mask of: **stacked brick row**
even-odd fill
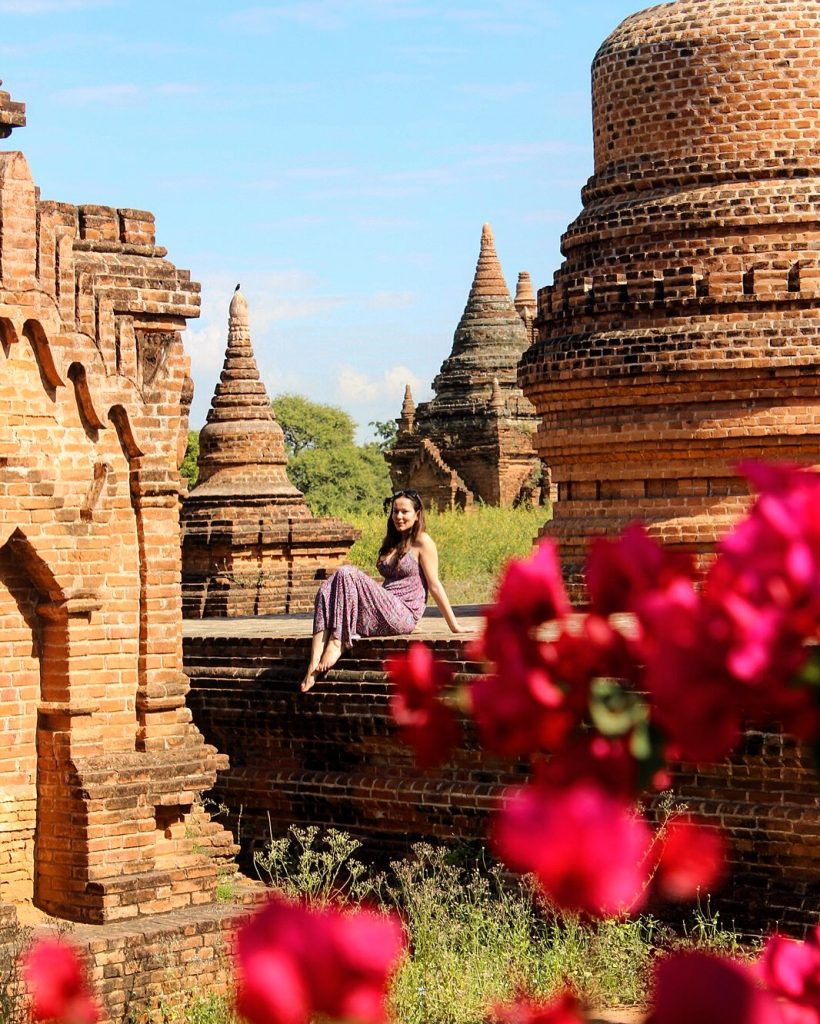
[[[20,152],[0,153],[0,634],[3,638],[3,716],[0,734],[0,901],[31,902],[56,915],[97,923],[213,899],[217,861],[195,850],[187,829],[200,794],[211,785],[225,759],[203,741],[184,702],[189,685],[182,671],[180,618],[179,471],[192,387],[180,337],[187,318],[198,313],[199,289],[155,243],[153,217],[145,212],[42,201]],[[218,827],[207,844],[224,856],[232,849],[232,837]],[[9,124],[9,103],[0,95],[1,123]]]
[[[184,502],[182,514],[183,550],[182,614],[189,618],[216,617],[300,612],[312,608],[319,583],[345,560],[347,552],[358,535],[356,529],[336,518],[314,519],[302,495],[287,479],[285,441],[257,367],[251,341],[247,301],[238,289],[230,304],[228,342],[223,368],[200,439],[199,480]]]
[[[484,224],[475,276],[466,306],[454,336],[453,348],[433,383],[434,399],[415,408],[406,395],[396,442],[387,454],[394,488],[415,487],[429,503],[440,508],[467,507],[480,500],[488,504],[507,506],[530,499],[540,485],[541,465],[532,447],[532,436],[538,418],[516,383],[516,365],[530,341],[535,301],[527,276],[520,280],[515,302],[510,296],[495,249],[490,224]]]
[[[230,755],[231,768],[220,776],[213,796],[230,807],[232,821],[241,823],[241,841],[246,855],[293,824],[343,828],[360,838],[369,852],[380,857],[406,855],[413,840],[433,838],[440,841],[485,840],[489,814],[505,786],[521,781],[524,768],[483,756],[470,730],[448,764],[421,774],[413,766],[410,751],[397,740],[388,707],[388,686],[383,670],[383,660],[406,650],[407,639],[363,639],[309,696],[298,694],[297,684],[307,660],[309,640],[290,638],[219,637],[218,627],[185,639],[185,664],[192,686],[190,701],[196,721],[209,740]],[[749,732],[736,754],[721,764],[690,766],[673,774],[674,799],[726,830],[730,843],[730,879],[710,903],[724,921],[750,932],[762,932],[775,926],[797,934],[820,922],[820,801],[811,751],[776,733]],[[463,641],[435,639],[429,645],[467,683],[481,668],[466,657]]]
[[[812,464],[820,463],[820,414],[817,379],[820,350],[820,233],[817,214],[820,179],[820,94],[816,83],[820,47],[820,6],[813,0],[678,0],[631,16],[603,43],[592,65],[595,173],[582,193],[584,209],[562,238],[564,261],[552,285],[539,291],[535,342],[522,359],[519,381],[541,416],[535,446],[550,465],[558,496],[549,532],[561,541],[566,574],[580,600],[585,536],[591,532],[615,532],[632,518],[643,518],[664,541],[705,553],[747,503],[747,489],[734,467],[743,458],[783,459]]]

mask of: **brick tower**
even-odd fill
[[[183,536],[183,616],[192,618],[282,613],[311,610],[319,582],[343,562],[358,533],[352,526],[334,518],[314,519],[301,493],[287,480],[284,438],[258,370],[252,348],[247,302],[237,289],[230,304],[228,342],[223,368],[200,439],[199,480],[185,500],[181,516]]]
[[[490,224],[483,225],[480,253],[467,304],[454,336],[453,348],[433,383],[435,398],[412,409],[406,394],[396,443],[387,455],[395,488],[414,486],[428,502],[441,508],[464,507],[479,499],[488,504],[509,506],[524,497],[529,497],[540,476],[540,462],[533,449],[532,437],[538,418],[516,383],[516,366],[531,337],[523,313],[530,309],[524,296],[520,313],[509,294],[495,249]]]
[[[155,241],[153,215],[140,211],[41,200],[22,152],[0,152],[0,675],[3,687],[0,765],[0,904],[29,905],[66,918],[99,924],[209,902],[215,895],[218,860],[233,853],[232,837],[196,807],[228,760],[203,742],[186,705],[188,681],[182,670],[180,600],[179,472],[192,390],[181,336],[187,319],[199,313],[199,289]],[[0,137],[25,123],[23,107],[0,92]]]
[[[565,259],[550,286],[539,291],[535,342],[523,357],[518,380],[542,418],[535,445],[551,467],[558,498],[548,532],[560,541],[566,573],[575,597],[581,597],[584,538],[591,532],[614,533],[632,518],[643,518],[663,541],[706,552],[747,503],[747,488],[734,469],[738,459],[755,458],[820,463],[820,230],[817,195],[820,184],[820,4],[812,0],[679,0],[643,11],[625,20],[600,47],[592,66],[595,172],[582,192],[583,210],[561,239]]]

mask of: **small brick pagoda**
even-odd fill
[[[33,904],[50,914],[95,924],[207,903],[213,899],[219,862],[234,852],[232,837],[197,806],[228,760],[205,743],[187,710],[180,613],[179,471],[192,389],[181,338],[187,318],[199,315],[199,287],[165,258],[166,251],[155,244],[153,215],[142,211],[42,201],[22,152],[1,152],[0,157],[0,636],[2,640],[3,717],[0,750],[0,920],[8,920],[8,906]],[[25,124],[24,107],[0,91],[0,136]]]
[[[396,443],[386,454],[395,489],[411,486],[422,492],[427,503],[442,508],[467,507],[479,500],[492,505],[508,506],[540,494],[542,467],[533,447],[533,436],[539,417],[516,383],[516,365],[531,340],[531,325],[535,302],[527,274],[521,277],[515,304],[511,298],[497,257],[490,224],[483,225],[480,254],[467,304],[454,336],[453,348],[433,383],[434,399],[415,408],[408,385],[402,409]]]
[[[288,481],[284,438],[257,367],[252,347],[247,302],[238,289],[230,303],[228,342],[222,373],[200,439],[198,483],[185,500],[182,512],[183,550],[183,616],[191,618],[287,613],[311,610],[320,581],[341,565],[359,532],[336,518],[313,518],[301,492]]]
[[[558,487],[553,520],[544,531],[559,539],[566,573],[576,599],[581,597],[585,537],[591,532],[616,533],[629,519],[643,518],[663,541],[705,553],[748,502],[746,483],[735,472],[738,459],[761,458],[820,464],[820,226],[817,197],[820,184],[820,4],[813,0],[680,0],[651,8],[626,19],[600,47],[592,66],[595,173],[582,192],[583,210],[562,238],[564,260],[551,286],[539,291],[535,342],[523,358],[519,381],[542,418],[535,442]]]

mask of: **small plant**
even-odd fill
[[[262,851],[254,851],[254,865],[261,880],[290,896],[305,898],[310,902],[322,904],[341,899],[362,900],[374,893],[374,883],[368,876],[366,867],[352,855],[360,848],[361,843],[346,833],[331,828],[320,836],[320,830],[314,826],[303,828],[292,826],[285,837],[270,840]]]
[[[705,897],[705,902],[699,893],[691,924],[684,923],[684,942],[687,946],[723,954],[735,958],[748,956],[750,949],[749,944],[743,942],[743,936],[732,927],[727,929],[721,922],[719,910],[712,910],[709,893]]]
[[[190,994],[173,1003],[161,1001],[159,1007],[159,1019],[162,1024],[236,1024],[237,1019],[233,1009],[233,1003],[230,997],[213,993],[203,996]]]
[[[0,930],[0,1024],[21,1024],[28,1019],[25,1007],[25,987],[20,968],[20,956],[29,944],[31,937],[31,929],[15,924]]]

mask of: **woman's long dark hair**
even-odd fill
[[[391,551],[395,551],[395,561],[398,562],[410,548],[418,535],[426,529],[425,515],[422,500],[418,492],[412,489],[398,490],[390,497],[386,532],[378,556],[380,560]],[[409,531],[403,534],[398,531],[392,519],[393,507],[396,499],[403,497],[410,500],[417,514],[417,519]]]

